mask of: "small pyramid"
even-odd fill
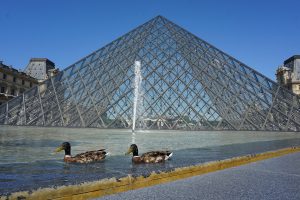
[[[135,66],[136,60],[141,63],[141,72],[142,80],[140,84],[135,124],[137,129],[224,130],[247,130],[300,131],[300,119],[299,98],[273,81],[170,21],[160,15],[149,21],[75,63],[42,84],[29,90],[0,107],[0,124],[42,126],[121,128],[132,128],[133,118]]]

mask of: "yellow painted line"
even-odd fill
[[[300,147],[291,147],[274,151],[264,152],[265,153],[254,154],[218,161],[209,162],[199,165],[180,168],[177,168],[173,171],[167,172],[153,173],[147,177],[142,176],[138,177],[127,176],[118,180],[114,178],[97,181],[89,182],[77,185],[66,186],[62,186],[55,188],[47,188],[39,189],[30,193],[27,191],[14,193],[7,197],[5,196],[0,197],[0,200],[29,200],[33,199],[42,200],[50,199],[59,200],[80,200],[100,197],[102,196],[114,194],[127,191],[169,182],[194,176],[212,172],[246,164],[262,160],[276,157],[295,152],[300,152]]]

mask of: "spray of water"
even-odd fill
[[[133,110],[133,114],[132,121],[133,119],[132,130],[132,143],[135,143],[135,130],[136,122],[137,112],[137,108],[140,97],[140,90],[142,78],[141,73],[141,62],[139,61],[135,61],[135,66],[134,64],[135,69],[134,71],[135,75],[134,84],[134,99]]]

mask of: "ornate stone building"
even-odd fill
[[[21,94],[26,90],[38,84],[38,81],[34,78],[30,76],[23,72],[18,71],[18,70],[6,65],[1,62],[0,63],[0,105],[5,102]]]
[[[281,85],[285,86],[286,88],[290,90],[294,93],[298,95],[300,95],[300,55],[295,55],[291,57],[284,61],[284,64],[277,69],[276,74],[277,82]]]
[[[24,71],[25,71],[25,73],[36,79],[40,82],[42,82],[50,77],[54,75],[58,72],[58,69],[55,69],[55,64],[50,60],[46,58],[31,58],[29,62],[29,63]]]

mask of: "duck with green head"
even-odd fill
[[[132,162],[137,163],[156,163],[163,162],[173,156],[173,152],[169,151],[152,151],[145,153],[140,156],[139,156],[138,152],[138,148],[136,144],[131,144],[130,148],[128,150],[125,154],[127,155],[132,153]]]
[[[105,159],[105,158],[107,154],[104,149],[97,150],[93,151],[86,151],[88,152],[78,154],[74,156],[71,156],[71,144],[68,142],[63,142],[61,146],[56,149],[55,152],[65,151],[64,161],[69,163],[73,162],[74,163],[88,163],[98,161]]]

